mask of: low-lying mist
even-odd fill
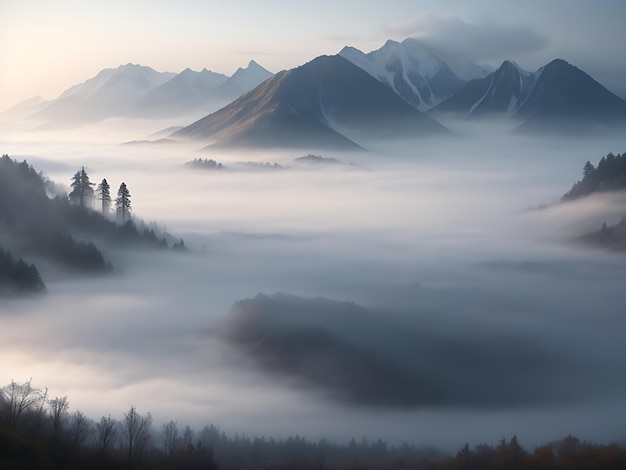
[[[69,185],[71,176],[84,165],[94,183],[106,177],[115,191],[123,180],[130,190],[135,217],[157,222],[185,242],[190,251],[181,253],[103,249],[116,273],[102,278],[47,278],[48,293],[42,298],[1,301],[0,381],[32,379],[55,395],[69,394],[72,406],[95,418],[105,414],[120,415],[132,404],[162,420],[174,419],[195,426],[214,423],[228,431],[279,436],[294,434],[343,440],[363,436],[453,448],[516,434],[527,446],[572,434],[597,441],[624,439],[626,399],[624,319],[626,259],[622,254],[589,249],[576,242],[577,236],[623,216],[623,194],[607,194],[565,204],[555,204],[580,176],[583,165],[623,146],[622,139],[559,140],[477,135],[379,145],[365,153],[322,153],[353,165],[303,167],[292,160],[313,151],[202,151],[182,145],[117,145],[131,139],[119,122],[91,137],[93,129],[77,130],[67,136],[55,132],[0,135],[3,152],[18,160],[25,159],[56,182]],[[277,162],[285,171],[230,171],[227,165],[242,161]],[[248,298],[255,330],[238,329],[239,301]],[[224,164],[225,170],[208,171],[184,167],[192,158],[211,158]],[[274,335],[250,346],[270,323]],[[281,353],[293,353],[300,362],[277,362]],[[246,337],[222,334],[225,325]]]

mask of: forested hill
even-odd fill
[[[14,259],[11,254],[0,247],[0,295],[10,294],[17,292],[21,293],[30,292],[40,292],[45,290],[45,286],[35,265],[26,263],[22,258]]]
[[[32,286],[37,290],[41,290],[36,279],[41,280],[36,267],[26,261],[44,262],[53,269],[97,273],[109,272],[112,267],[96,244],[114,247],[128,246],[137,247],[168,248],[168,243],[163,235],[159,238],[153,229],[145,228],[141,229],[128,215],[123,224],[116,223],[113,217],[72,202],[66,195],[55,190],[55,185],[25,161],[19,163],[4,154],[0,159],[0,243],[3,260],[0,270],[0,291],[14,290],[26,285],[24,279],[29,277],[24,266],[28,267]],[[175,246],[183,246],[182,241]]]
[[[583,179],[574,184],[572,188],[561,197],[563,201],[576,199],[593,193],[620,190],[626,189],[626,153],[621,155],[610,153],[601,159],[596,168],[589,160],[585,165],[583,171]]]

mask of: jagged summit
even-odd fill
[[[626,102],[608,90],[586,73],[562,59],[555,59],[537,71],[537,77],[535,86],[524,104],[519,108],[517,115],[525,120],[522,129],[527,130],[535,129],[540,130],[545,124],[554,122],[565,123],[569,122],[578,126],[626,124]]]
[[[379,49],[366,54],[353,47],[345,47],[338,53],[394,91],[408,103],[417,109],[423,111],[427,110],[449,97],[466,82],[456,75],[445,62],[438,58],[418,40],[410,38],[400,42],[389,40]]]
[[[176,132],[172,137],[204,140],[215,145],[281,147],[332,148],[359,148],[354,139],[365,135],[386,136],[440,134],[447,133],[445,128],[410,106],[393,92],[362,70],[341,56],[321,56],[306,64],[291,70],[280,72],[226,107]]]
[[[431,111],[435,115],[447,114],[466,119],[511,117],[520,122],[520,130],[539,132],[578,132],[590,130],[602,126],[611,126],[626,122],[626,102],[605,88],[586,73],[562,59],[555,59],[533,73],[524,70],[513,61],[505,60],[496,71],[482,79],[470,81],[457,93]]]

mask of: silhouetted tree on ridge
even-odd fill
[[[131,208],[131,200],[130,202],[131,195],[126,185],[123,181],[119,188],[117,193],[116,204],[118,215],[120,217],[122,225],[126,223],[130,216]]]
[[[80,171],[73,176],[71,186],[72,190],[68,196],[71,202],[81,207],[86,207],[89,202],[93,201],[94,191],[93,187],[95,183],[91,183],[83,165]]]
[[[111,203],[110,186],[106,179],[104,177],[97,187],[96,191],[98,199],[101,203],[101,213],[104,215],[108,215]]]

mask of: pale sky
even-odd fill
[[[584,70],[614,92],[626,97],[626,65],[623,48],[626,43],[626,0],[527,0],[523,1],[465,0],[318,0],[314,2],[246,0],[213,1],[207,0],[107,0],[0,0],[0,110],[37,95],[48,99],[55,98],[64,90],[95,75],[103,68],[113,68],[129,62],[150,66],[160,71],[179,72],[187,67],[197,70],[205,68],[229,75],[252,58],[273,72],[300,65],[322,54],[336,54],[344,45],[352,45],[366,52],[378,48],[388,39],[402,40],[408,37],[421,37],[436,47],[448,49],[483,63],[496,66],[505,59],[512,59],[531,72],[558,56]]]

